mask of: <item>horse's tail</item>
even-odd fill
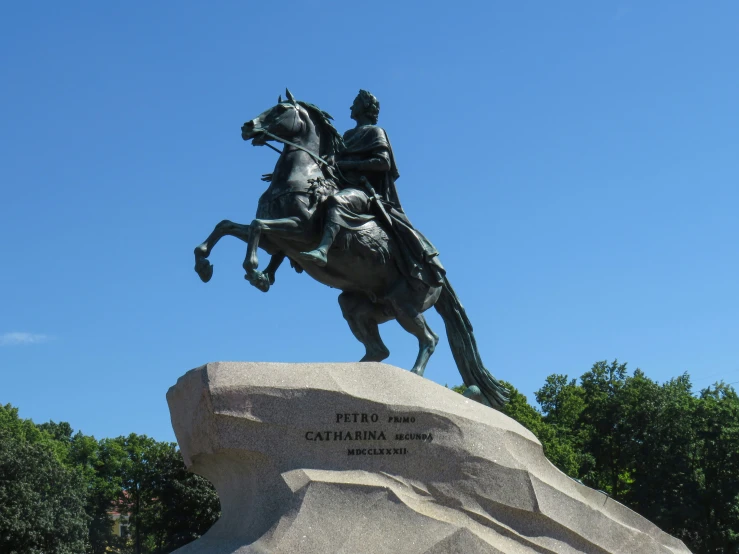
[[[497,409],[501,408],[508,402],[509,392],[483,365],[473,333],[473,329],[464,309],[449,281],[444,277],[441,294],[435,305],[445,324],[448,339],[454,359],[464,382],[470,392],[470,387],[477,387],[483,403]],[[473,388],[470,395],[475,396],[476,392]]]

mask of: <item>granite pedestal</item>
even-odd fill
[[[300,554],[359,553],[427,554],[518,553],[676,554],[689,552],[685,545],[616,501],[567,477],[547,460],[536,437],[513,419],[409,372],[381,363],[327,364],[212,363],[185,373],[167,393],[172,422],[187,467],[214,483],[222,503],[222,517],[202,538],[178,550],[178,554],[227,554],[268,553]]]

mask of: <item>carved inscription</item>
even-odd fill
[[[305,436],[306,440],[321,441],[349,441],[354,440],[358,441],[379,440],[387,440],[383,431],[312,431],[308,431]]]
[[[332,423],[334,428],[310,430],[305,433],[305,440],[313,442],[334,442],[341,441],[355,443],[363,442],[378,443],[369,445],[357,444],[347,445],[347,456],[395,456],[408,454],[408,447],[391,444],[397,441],[416,441],[428,444],[434,440],[431,432],[420,432],[416,429],[411,430],[403,427],[416,424],[416,417],[394,414],[384,415],[376,413],[335,413]],[[346,429],[350,424],[352,428]]]

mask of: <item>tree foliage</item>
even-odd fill
[[[120,499],[121,508],[131,515],[130,541],[133,553],[168,553],[199,537],[216,521],[221,510],[217,495],[211,484],[201,477],[187,472],[175,444],[155,441],[145,436],[132,434],[115,440],[126,454],[121,473],[123,489],[128,493]]]
[[[638,368],[631,376],[624,363],[600,361],[576,380],[560,374],[550,375],[535,395],[539,408],[530,405],[522,394],[509,384],[511,399],[503,411],[537,435],[549,460],[569,476],[605,493],[633,509],[685,543],[697,554],[739,554],[739,398],[732,387],[719,383],[694,394],[688,374],[684,374],[659,385]]]
[[[51,441],[43,433],[33,429],[32,424],[17,418],[17,410],[9,406],[0,407],[0,526],[0,552],[11,554],[77,554],[84,551],[87,522],[84,506],[85,496],[81,474],[74,468],[65,467],[59,459]]]
[[[99,440],[74,431],[68,423],[50,422],[38,425],[18,417],[18,409],[8,405],[0,408],[0,551],[4,554],[105,554],[111,552],[126,554],[165,554],[185,545],[205,532],[219,516],[220,505],[213,486],[204,479],[188,472],[174,443],[160,442],[143,435],[132,434],[126,437]],[[121,537],[113,533],[113,520],[111,516],[114,511],[130,515],[128,532]]]

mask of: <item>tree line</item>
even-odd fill
[[[511,399],[503,412],[521,423],[536,435],[550,461],[568,476],[605,493],[650,520],[666,532],[681,539],[696,554],[739,554],[739,396],[729,384],[717,383],[694,394],[688,373],[661,384],[649,379],[639,368],[630,376],[624,363],[600,361],[577,379],[560,374],[550,375],[534,396],[540,408],[533,407],[522,394],[509,384]]]
[[[187,471],[175,443],[157,441],[144,435],[131,434],[125,437],[97,440],[80,432],[74,433],[68,422],[35,424],[30,420],[20,418],[16,407],[0,405],[0,551],[4,554],[102,554],[113,552],[124,554],[162,554],[171,552],[203,534],[219,517],[220,505],[216,492],[208,481]],[[123,514],[123,531],[121,536],[114,532],[114,514]]]
[[[695,393],[687,373],[660,385],[638,369],[630,375],[624,363],[602,361],[576,379],[560,374],[550,375],[535,395],[538,408],[528,403],[527,398],[508,383],[512,398],[503,411],[537,435],[549,460],[563,472],[621,502],[680,539],[696,554],[739,554],[739,397],[731,386],[720,382]],[[199,537],[218,519],[220,508],[216,492],[205,479],[187,472],[176,445],[136,434],[101,441],[73,430],[68,423],[37,423],[19,418],[17,408],[0,405],[0,551],[4,554],[101,554],[111,552],[126,554],[166,554]],[[113,512],[130,515],[122,537],[114,533]]]

